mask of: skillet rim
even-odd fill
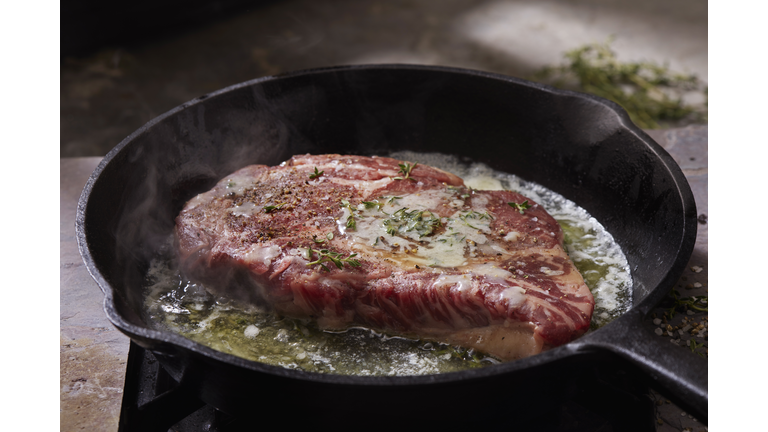
[[[252,371],[288,378],[330,384],[378,386],[396,385],[403,386],[444,383],[486,378],[519,370],[536,368],[573,356],[583,355],[591,347],[603,348],[591,342],[616,331],[625,322],[641,319],[665,296],[680,276],[692,253],[696,238],[695,203],[690,187],[679,166],[666,151],[632,122],[624,109],[614,102],[589,94],[560,89],[544,84],[490,72],[445,66],[402,64],[368,64],[364,65],[343,65],[306,69],[262,77],[229,86],[186,102],[152,119],[120,142],[102,160],[88,179],[78,202],[75,224],[78,247],[87,269],[104,294],[104,310],[109,320],[122,332],[151,351],[168,351],[164,345],[189,351],[220,362]],[[604,106],[617,116],[620,128],[631,133],[659,158],[674,181],[684,210],[683,234],[675,261],[659,284],[649,290],[639,303],[633,305],[622,315],[599,329],[590,332],[573,341],[534,356],[475,369],[427,375],[389,376],[366,376],[338,375],[289,369],[253,361],[215,350],[177,334],[134,325],[123,318],[115,308],[114,288],[106,281],[96,266],[85,233],[85,215],[89,197],[99,177],[113,159],[136,138],[150,130],[155,125],[179,112],[193,107],[212,97],[267,82],[323,73],[369,69],[384,70],[388,69],[429,71],[473,76],[512,83],[559,96],[586,99]]]

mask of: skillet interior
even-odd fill
[[[695,238],[695,209],[689,187],[671,157],[631,123],[620,107],[601,99],[502,76],[458,69],[394,65],[328,68],[251,81],[193,100],[148,123],[110,152],[89,180],[78,208],[78,242],[90,272],[105,292],[105,308],[111,321],[138,343],[153,351],[177,380],[183,379],[208,402],[231,411],[248,410],[254,400],[264,403],[263,396],[242,397],[252,388],[270,389],[272,397],[288,397],[298,391],[330,392],[357,400],[400,400],[423,404],[426,396],[437,406],[449,399],[443,386],[459,391],[509,394],[508,388],[532,385],[551,387],[578,364],[599,361],[606,356],[570,344],[535,357],[501,365],[443,376],[385,378],[324,376],[274,368],[214,351],[176,335],[152,331],[142,318],[142,279],[153,252],[172,230],[173,219],[185,201],[241,166],[256,163],[274,165],[298,153],[384,154],[397,150],[450,153],[477,161],[543,185],[571,199],[591,213],[613,234],[629,259],[634,284],[633,313],[643,315],[670,290],[688,260]],[[621,324],[622,318],[597,332],[607,333]],[[317,416],[331,404],[318,401]],[[369,405],[359,402],[358,412]]]

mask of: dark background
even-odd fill
[[[392,0],[222,0],[102,2],[91,0],[69,0],[61,3],[60,157],[102,156],[145,122],[191,99],[243,81],[288,71],[343,64],[380,63],[418,63],[478,69],[526,78],[542,66],[560,61],[564,52],[586,43],[603,42],[612,36],[618,57],[629,60],[650,59],[707,78],[707,3],[699,1],[561,0],[542,2],[518,0]]]

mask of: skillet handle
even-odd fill
[[[654,334],[648,326],[644,324],[641,313],[631,311],[627,314],[638,315],[633,317],[624,316],[621,325],[614,325],[612,331],[594,333],[585,344],[584,349],[595,348],[612,352],[641,370],[649,377],[651,386],[657,389],[702,423],[707,424],[708,412],[708,363],[706,359],[696,355]]]

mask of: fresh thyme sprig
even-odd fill
[[[686,310],[690,309],[699,312],[708,312],[708,308],[707,304],[708,300],[708,296],[693,296],[681,299],[679,291],[673,289],[668,296],[672,301],[672,306],[667,311],[670,317],[673,318],[679,308]]]
[[[697,343],[694,338],[689,340],[689,345],[691,352],[695,353],[702,357],[706,357],[703,353],[695,351],[699,348],[701,348],[705,346],[704,342],[700,343]]]
[[[381,210],[381,208],[385,205],[377,201],[363,201],[362,204],[364,205],[365,209],[371,209],[376,208],[377,210]]]
[[[285,203],[280,203],[282,204],[266,206],[264,208],[265,213],[269,213],[275,210],[277,210],[281,208],[287,204]]]
[[[513,208],[519,211],[520,214],[524,214],[524,210],[528,209],[531,207],[527,200],[520,204],[512,202],[510,202],[506,203],[509,205]]]
[[[317,167],[314,167],[314,173],[309,175],[310,180],[311,179],[315,179],[323,175],[324,171],[318,171]]]
[[[340,207],[344,208],[345,207],[349,209],[350,213],[351,214],[347,217],[346,224],[347,229],[356,230],[356,221],[354,213],[354,209],[351,206],[350,202],[344,199],[340,200]]]
[[[414,180],[414,179],[410,177],[411,171],[418,165],[418,161],[412,165],[411,165],[407,162],[403,163],[405,164],[397,164],[400,168],[399,172],[403,174],[405,176],[403,177],[394,177],[394,180]]]
[[[410,211],[407,208],[403,207],[392,214],[390,218],[384,220],[383,223],[386,229],[387,233],[393,236],[398,235],[401,230],[405,232],[415,231],[419,234],[419,238],[432,234],[435,229],[441,226],[440,219],[431,212],[417,209]]]
[[[353,214],[350,214],[347,219],[346,224],[347,229],[356,230],[356,222],[355,218]]]
[[[706,84],[694,75],[673,73],[667,67],[648,62],[620,62],[610,47],[610,38],[605,44],[589,44],[565,53],[565,63],[555,67],[547,67],[536,73],[532,78],[563,88],[591,93],[618,103],[627,111],[633,122],[643,129],[656,129],[668,122],[678,122],[686,119],[707,122],[708,94]],[[691,105],[684,102],[683,97],[688,92],[701,93],[706,101],[701,105]]]
[[[323,249],[316,251],[309,247],[306,254],[307,259],[311,261],[305,265],[309,266],[314,265],[319,265],[327,271],[330,271],[328,267],[322,263],[331,262],[339,269],[343,269],[345,263],[346,264],[352,267],[360,267],[361,265],[359,261],[353,259],[358,253],[352,253],[344,259],[341,253],[333,252],[328,249]],[[313,261],[315,252],[318,252],[319,259]]]
[[[480,229],[472,225],[467,219],[476,219],[480,220],[487,219],[491,220],[494,218],[488,212],[480,213],[476,211],[470,211],[459,215],[459,218],[468,226],[474,229]]]

